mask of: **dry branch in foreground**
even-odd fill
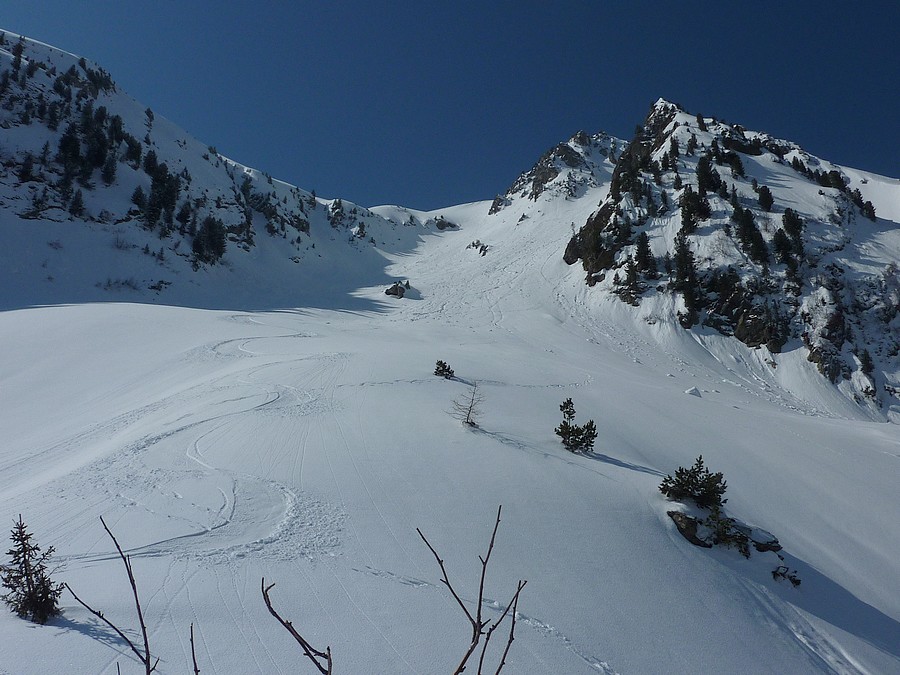
[[[458,593],[451,583],[443,560],[419,528],[417,532],[433,554],[442,572],[441,582],[446,586],[472,626],[472,638],[469,646],[453,673],[457,675],[464,672],[468,661],[477,648],[483,635],[484,641],[479,660],[478,675],[482,675],[486,653],[493,633],[511,611],[511,625],[506,646],[494,675],[499,674],[504,666],[513,641],[516,621],[516,610],[519,596],[528,581],[519,580],[516,592],[499,619],[488,627],[489,621],[482,619],[485,578],[491,554],[494,546],[502,509],[502,504],[498,509],[495,523],[486,555],[479,558],[482,567],[475,615],[466,607]]]
[[[300,645],[307,657],[311,660],[322,675],[332,675],[332,659],[330,647],[327,645],[324,652],[316,649],[304,638],[300,634],[293,626],[291,622],[283,619],[273,607],[270,599],[269,592],[275,584],[265,585],[264,577],[261,582],[261,590],[266,605],[269,611],[282,625]]]
[[[120,629],[104,616],[102,612],[94,609],[85,603],[67,583],[66,587],[76,600],[90,612],[109,626],[122,638],[145,667],[145,675],[150,675],[156,668],[159,662],[159,657],[151,664],[152,660],[147,629],[145,623],[130,559],[124,552],[101,515],[100,519],[103,526],[115,545],[119,556],[125,566],[131,587],[142,636],[143,644],[143,654],[134,644]]]
[[[502,506],[499,506],[494,526],[486,554],[478,557],[481,563],[481,572],[475,614],[470,611],[450,581],[444,561],[419,528],[417,532],[434,556],[442,573],[441,581],[448,589],[456,602],[465,615],[472,627],[472,637],[469,645],[461,660],[454,670],[452,675],[459,675],[466,670],[467,663],[481,644],[477,674],[483,675],[488,648],[495,632],[509,615],[510,627],[506,642],[494,675],[500,675],[514,641],[519,597],[528,581],[518,580],[516,591],[500,616],[493,623],[483,618],[484,590],[487,569],[499,526]],[[295,629],[291,622],[286,620],[276,611],[272,605],[269,593],[274,584],[266,586],[264,577],[261,582],[261,591],[266,605],[269,611],[291,635],[301,647],[307,657],[322,675],[332,675],[332,656],[330,647],[326,647],[324,651],[317,650]]]

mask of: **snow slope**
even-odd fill
[[[93,304],[24,309],[0,313],[4,351],[0,381],[5,442],[0,459],[0,512],[10,519],[21,511],[42,545],[54,545],[63,568],[57,575],[117,622],[134,627],[124,572],[97,519],[103,515],[132,556],[161,673],[182,672],[189,666],[188,625],[195,624],[201,673],[294,672],[308,666],[297,647],[267,613],[259,592],[260,578],[277,582],[272,598],[316,646],[331,645],[338,673],[445,673],[466,648],[468,624],[439,581],[440,572],[415,530],[421,528],[440,552],[469,607],[477,590],[478,562],[498,503],[504,515],[486,589],[488,617],[511,595],[517,578],[528,578],[508,670],[515,673],[666,672],[897,672],[900,619],[897,470],[900,454],[894,425],[870,423],[821,395],[828,384],[816,377],[789,393],[757,375],[753,350],[722,347],[717,359],[685,334],[652,335],[653,326],[638,326],[619,300],[597,302],[558,253],[578,218],[591,212],[599,193],[574,202],[522,200],[489,217],[486,202],[445,209],[440,214],[463,225],[426,238],[411,255],[396,255],[388,272],[411,281],[413,293],[375,312],[312,309],[278,312],[228,312],[133,304]],[[661,477],[700,454],[729,480],[728,513],[776,533],[803,585],[795,589],[772,580],[775,555],[699,550],[683,540],[665,515],[668,504],[656,489]],[[0,668],[9,673],[135,671],[138,666],[120,640],[66,595],[63,616],[41,629],[0,613]],[[564,451],[553,433],[561,400],[573,396],[580,420],[593,417],[601,430],[595,454],[580,457]],[[467,430],[445,412],[475,379],[486,398],[479,429]],[[447,381],[430,374],[437,357],[455,367],[457,380]],[[384,288],[374,284],[355,295],[375,308]],[[475,238],[489,245],[485,256],[466,246]],[[403,210],[386,206],[375,210],[394,217]]]

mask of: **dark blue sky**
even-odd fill
[[[815,154],[844,164],[900,178],[900,47],[900,2],[724,2],[558,1],[373,3],[368,1],[196,2],[109,0],[6,2],[0,13],[0,26],[98,61],[127,92],[228,156],[324,196],[341,197],[366,205],[395,203],[426,209],[493,197],[553,145],[581,129],[628,137],[659,96],[700,112],[793,140]]]

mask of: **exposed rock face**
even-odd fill
[[[710,538],[700,536],[699,531],[700,526],[708,526],[708,521],[701,521],[697,518],[679,511],[668,511],[667,515],[673,520],[680,534],[693,545],[704,548],[712,548],[715,541],[715,534]],[[731,519],[728,519],[732,530],[731,534],[738,534],[753,546],[757,552],[777,552],[783,549],[777,538],[765,531],[749,527]]]
[[[580,248],[580,240],[576,237],[572,237],[569,242],[564,253],[563,260],[567,265],[571,265],[577,262],[582,256]]]
[[[494,214],[511,204],[514,199],[522,197],[535,202],[547,191],[565,198],[574,198],[583,193],[586,188],[598,186],[605,182],[610,166],[608,159],[614,148],[622,142],[603,133],[591,135],[579,130],[571,139],[548,150],[531,169],[521,174],[505,193],[494,198],[488,214]]]
[[[458,225],[446,219],[442,215],[436,219],[434,224],[437,229],[442,231],[446,229],[458,229]]]
[[[877,218],[849,170],[813,156],[795,144],[712,118],[693,115],[662,99],[654,105],[634,137],[620,153],[611,177],[608,195],[568,242],[562,257],[569,266],[581,259],[586,282],[637,306],[645,296],[670,295],[668,319],[689,330],[698,325],[711,327],[751,348],[763,348],[776,355],[787,349],[805,349],[808,360],[846,396],[861,406],[894,414],[896,407],[896,357],[900,349],[897,326],[900,282],[895,252],[887,249],[872,257],[872,220],[884,238],[895,223]],[[556,147],[524,179],[542,179],[544,164],[566,172],[569,154]],[[578,133],[566,146],[577,153],[585,138]],[[632,277],[623,293],[622,270],[632,269]],[[546,184],[554,190],[562,181],[561,177]],[[526,194],[530,184],[515,183]],[[766,361],[774,368],[780,362],[773,358]]]

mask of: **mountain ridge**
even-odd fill
[[[435,211],[362,207],[339,198],[325,199],[220,155],[118,90],[110,75],[98,64],[7,32],[0,54],[5,173],[0,179],[0,205],[15,216],[3,232],[8,307],[67,302],[123,300],[196,304],[211,307],[269,307],[317,306],[337,295],[348,308],[379,309],[384,301],[360,301],[354,289],[395,282],[386,270],[392,257],[410,252],[423,238],[460,225]],[[574,211],[565,261],[581,260],[588,282],[637,306],[667,292],[675,301],[674,318],[684,327],[707,326],[768,352],[774,366],[782,349],[804,350],[820,372],[871,414],[895,418],[898,404],[898,276],[890,261],[900,250],[891,230],[900,182],[822,161],[791,142],[696,114],[661,98],[652,105],[638,134],[629,143],[603,133],[579,132],[551,148],[488,205],[492,217],[523,199],[518,219],[539,218],[542,204],[579,202],[608,186],[597,211],[582,223]],[[97,278],[87,285],[73,257],[98,270]],[[678,241],[691,263],[679,271],[674,263]],[[65,223],[84,222],[84,237],[74,237]],[[873,228],[859,243],[853,237],[872,218]],[[756,190],[767,193],[774,203],[763,208]],[[864,251],[882,249],[863,269]],[[792,224],[779,227],[775,217],[788,213]],[[42,246],[31,243],[34,231],[44,230]],[[848,245],[859,250],[846,260],[840,256]],[[656,321],[662,314],[659,308],[645,311]],[[702,163],[706,184],[696,177]]]

